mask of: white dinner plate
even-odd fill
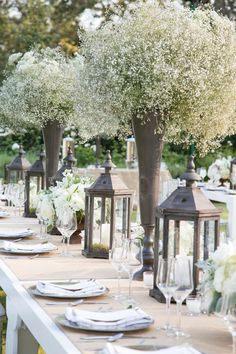
[[[33,230],[29,229],[21,229],[23,230],[15,231],[8,231],[8,230],[4,232],[5,231],[0,231],[0,238],[8,239],[9,238],[24,238],[29,237],[34,235],[36,233]]]
[[[56,317],[56,321],[61,325],[67,327],[80,330],[92,331],[107,332],[128,332],[147,328],[153,325],[154,321],[153,319],[149,321],[151,322],[145,323],[133,324],[127,327],[122,326],[118,326],[115,328],[110,328],[109,323],[106,328],[102,328],[102,330],[100,326],[96,326],[96,323],[95,323],[89,327],[82,324],[77,324],[66,319],[64,315],[60,315]]]
[[[228,190],[228,192],[227,193],[231,195],[236,195],[236,190]]]
[[[25,255],[26,254],[36,254],[49,253],[49,252],[57,250],[57,249],[56,245],[55,248],[51,249],[50,247],[50,249],[34,250],[23,250],[19,249],[15,250],[7,250],[4,248],[0,247],[0,252],[2,253],[19,254]]]
[[[71,293],[72,294],[67,294],[49,293],[41,293],[36,287],[36,285],[32,285],[34,286],[29,287],[29,292],[30,290],[31,294],[42,297],[59,298],[77,299],[82,298],[96,297],[101,296],[108,293],[110,289],[106,288],[105,287],[104,291],[98,293],[94,293],[88,294],[90,293],[78,295]],[[57,283],[54,284],[64,284],[59,282]],[[73,284],[73,282],[70,282],[70,284]],[[67,284],[69,283],[64,283]],[[77,281],[76,283],[78,283]]]
[[[228,188],[226,187],[206,187],[206,190],[211,191],[223,192],[221,191],[226,192]]]
[[[2,218],[10,216],[10,214],[8,212],[4,211],[0,211],[0,218]]]

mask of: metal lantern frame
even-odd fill
[[[24,214],[25,217],[36,217],[36,214],[30,210],[30,197],[31,199],[30,192],[30,186],[31,178],[35,178],[36,176],[37,182],[37,193],[41,190],[45,189],[46,183],[45,162],[45,152],[42,148],[39,155],[40,158],[34,162],[25,175],[25,184],[26,198]]]
[[[236,174],[236,157],[230,161],[230,176],[232,173]],[[234,189],[234,186],[232,182],[230,180],[230,188],[233,189]]]
[[[111,207],[109,221],[109,243],[108,248],[111,249],[116,230],[116,212],[115,208],[117,200],[123,198],[122,230],[122,234],[129,238],[130,238],[131,228],[131,214],[133,191],[128,188],[116,173],[111,173],[111,169],[116,166],[111,161],[110,151],[108,150],[106,154],[106,160],[101,167],[105,167],[105,172],[100,175],[91,187],[85,189],[85,227],[84,250],[82,250],[82,254],[90,258],[108,258],[109,254],[108,250],[93,250],[94,242],[94,212],[95,198],[99,198],[101,201],[101,224],[105,223],[105,215],[106,201],[110,201]]]
[[[72,171],[72,169],[76,162],[77,161],[76,158],[74,158],[72,150],[70,146],[68,148],[67,155],[63,160],[63,164],[60,168],[56,173],[52,180],[55,186],[57,181],[62,181],[62,180],[64,176],[63,172],[64,173],[67,169],[68,170]]]
[[[155,280],[157,275],[160,252],[163,258],[168,258],[169,254],[168,244],[169,240],[169,231],[170,221],[174,222],[175,229],[174,236],[174,248],[173,256],[179,255],[180,238],[181,232],[181,221],[192,221],[194,226],[193,233],[193,281],[194,287],[193,294],[196,294],[196,289],[199,283],[199,270],[195,263],[200,259],[200,243],[203,236],[203,260],[207,259],[209,256],[209,222],[214,220],[214,249],[215,251],[219,244],[220,224],[220,217],[221,211],[210,202],[200,188],[197,187],[195,181],[199,181],[200,177],[195,172],[195,167],[193,161],[192,155],[189,160],[187,171],[180,178],[186,180],[186,187],[179,187],[162,203],[156,208],[155,229],[154,262],[154,286],[150,293],[150,295],[160,301],[164,301],[163,296],[157,286]],[[161,218],[163,221],[163,245],[161,251],[159,246],[160,236],[160,224]],[[201,229],[203,225],[203,235],[201,235]]]
[[[6,183],[16,183],[21,180],[24,180],[26,171],[30,168],[31,164],[30,163],[25,156],[25,152],[22,145],[20,145],[18,155],[7,165],[6,166]],[[13,178],[13,174],[15,174],[15,178]]]

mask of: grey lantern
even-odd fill
[[[37,193],[41,190],[45,188],[46,183],[45,178],[45,152],[42,147],[40,152],[39,157],[26,172],[25,175],[25,182],[26,198],[24,216],[27,217],[36,217],[35,210],[31,207],[31,203],[32,199],[33,198],[32,193]],[[32,188],[34,183],[36,188]]]
[[[18,155],[7,165],[6,166],[6,183],[16,183],[21,180],[25,180],[25,173],[30,167],[30,162],[26,159],[25,155],[25,151],[23,149],[22,145],[20,145]]]
[[[106,153],[106,159],[101,167],[105,167],[105,172],[100,175],[91,187],[85,189],[85,232],[84,249],[81,253],[87,257],[102,258],[108,258],[109,250],[112,246],[113,238],[116,237],[129,238],[130,234],[131,212],[133,191],[128,188],[116,173],[111,172],[111,169],[116,166],[112,162],[109,149]]]
[[[63,164],[60,168],[55,175],[52,180],[53,180],[53,183],[55,186],[57,181],[62,181],[62,180],[64,176],[63,172],[64,173],[67,169],[68,170],[72,171],[72,169],[75,164],[77,160],[74,158],[71,147],[69,146],[68,148],[67,155],[63,160]]]
[[[196,181],[200,181],[200,176],[195,171],[195,166],[193,160],[193,156],[190,156],[186,172],[180,178],[186,180],[186,186],[179,187],[163,202],[156,208],[155,231],[154,264],[154,288],[150,291],[150,295],[156,298],[160,301],[163,301],[163,297],[156,285],[156,278],[158,267],[158,263],[160,255],[164,258],[171,256],[181,255],[183,251],[181,249],[181,242],[185,237],[190,246],[190,255],[193,260],[193,275],[194,289],[193,293],[196,293],[196,289],[199,283],[199,270],[196,265],[197,260],[207,259],[210,251],[210,240],[212,236],[212,252],[216,249],[219,243],[219,233],[220,217],[221,211],[214,206],[207,198],[201,190],[196,185]],[[190,230],[186,233],[185,226],[189,226]]]

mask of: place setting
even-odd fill
[[[5,210],[0,210],[0,218],[10,217],[9,216],[11,215]]]
[[[0,233],[0,238],[6,239],[25,238],[30,237],[35,235],[35,233],[32,229],[28,228],[21,228],[23,229],[13,230],[9,229],[5,230],[1,230]]]
[[[95,279],[86,279],[82,280],[53,282],[49,282],[39,281],[34,285],[32,285],[29,289],[32,294],[37,296],[44,297],[59,299],[81,299],[85,298],[96,297],[104,295],[108,293],[109,289]],[[55,301],[55,302],[47,304],[62,304],[67,302],[59,302]]]
[[[0,253],[4,253],[16,255],[31,255],[48,253],[57,250],[57,246],[49,242],[39,243],[27,244],[19,242],[9,241],[3,240],[0,244]]]

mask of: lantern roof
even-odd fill
[[[119,195],[123,196],[126,195],[130,196],[133,194],[133,190],[130,190],[123,181],[118,175],[117,173],[111,172],[112,168],[116,167],[113,163],[111,157],[110,152],[108,149],[106,152],[106,157],[104,163],[100,166],[105,168],[105,172],[100,175],[96,180],[90,187],[85,189],[85,191],[91,195],[93,194],[97,196],[112,196]]]
[[[53,177],[54,184],[57,181],[62,181],[63,177],[64,177],[63,173],[67,170],[72,170],[73,165],[75,164],[76,160],[74,157],[70,145],[68,148],[67,155],[63,160],[63,165],[61,166]]]
[[[71,169],[72,167],[76,162],[76,158],[74,158],[72,151],[71,146],[69,146],[67,151],[67,155],[63,160],[65,166],[66,164],[67,169]]]
[[[20,145],[18,155],[5,167],[9,170],[17,170],[21,171],[29,169],[31,164],[30,163],[24,155],[25,155],[25,150],[24,152],[23,147],[24,146]]]
[[[39,159],[36,160],[31,166],[27,172],[34,174],[34,173],[39,174],[44,174],[45,172],[45,152],[42,146],[40,153],[39,154]]]
[[[198,175],[195,171],[195,166],[193,160],[193,156],[190,156],[189,158],[186,172],[180,177],[186,179],[186,187],[179,187],[164,201],[157,207],[157,212],[163,215],[166,214],[178,217],[179,219],[192,218],[200,217],[203,218],[205,217],[216,218],[220,217],[221,212],[220,209],[216,208],[200,189],[196,186],[195,181],[198,181],[200,177]]]

